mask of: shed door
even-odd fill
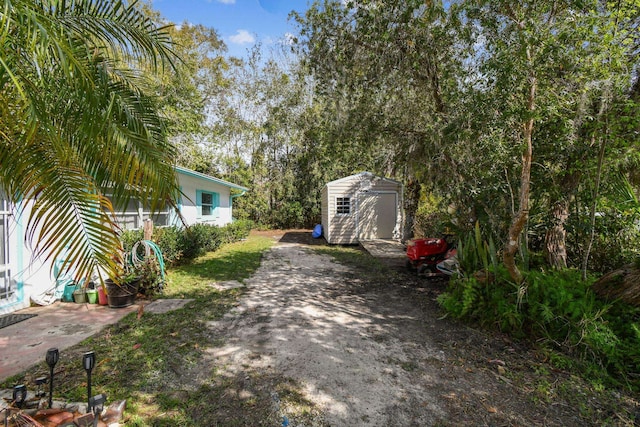
[[[361,193],[358,199],[358,217],[359,239],[392,239],[397,217],[397,202],[395,193]]]

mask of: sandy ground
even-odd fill
[[[225,345],[208,349],[209,356],[221,374],[236,377],[247,371],[270,372],[295,380],[302,387],[304,398],[320,408],[312,421],[296,422],[295,414],[280,413],[293,425],[375,426],[486,425],[585,425],[573,409],[562,405],[534,408],[528,390],[513,386],[503,374],[513,361],[525,362],[532,354],[520,349],[516,350],[513,343],[484,334],[443,318],[430,292],[386,284],[373,285],[362,281],[355,272],[304,245],[280,243],[267,252],[261,266],[247,283],[248,289],[240,304],[220,321],[209,323],[212,332],[225,334]]]
[[[407,425],[409,421],[424,425],[432,425],[436,417],[445,415],[431,392],[420,387],[414,373],[401,367],[415,358],[422,360],[444,360],[445,354],[428,342],[411,346],[411,356],[396,336],[403,323],[414,321],[416,313],[397,312],[393,300],[386,300],[386,312],[374,312],[368,305],[378,306],[375,295],[341,294],[341,285],[349,271],[346,267],[333,263],[329,257],[317,255],[295,244],[282,244],[272,249],[266,256],[260,268],[248,283],[250,290],[242,305],[229,315],[232,325],[227,345],[215,351],[215,356],[225,360],[228,369],[249,365],[257,369],[274,368],[281,374],[298,380],[303,386],[307,398],[320,406],[326,422],[331,425]],[[430,375],[422,373],[422,381],[431,381]],[[417,413],[412,408],[417,406],[422,409]]]

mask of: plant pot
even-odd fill
[[[98,291],[98,301],[99,305],[107,305],[108,303],[108,301],[106,293],[103,286],[99,286]]]
[[[87,302],[85,290],[83,289],[78,289],[73,292],[73,298],[75,302],[81,304],[81,303],[85,303]]]
[[[94,289],[88,289],[86,292],[86,296],[89,303],[91,304],[95,304],[97,303],[98,295],[98,291]]]
[[[137,295],[140,280],[139,278],[129,282],[121,284],[117,284],[109,279],[105,280],[106,291],[107,295],[108,305],[113,308],[120,308],[129,306],[133,304]]]

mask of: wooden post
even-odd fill
[[[147,240],[151,240],[153,233],[153,221],[150,219],[146,219],[144,223],[143,229],[144,231],[144,239]]]
[[[153,229],[154,227],[153,222],[151,219],[147,219],[144,221],[143,232],[143,236],[144,240],[151,240],[153,233]],[[145,246],[145,257],[149,257],[150,255],[150,248],[147,246]]]

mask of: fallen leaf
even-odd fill
[[[136,350],[140,348],[141,346],[142,345],[138,343],[134,345],[133,344],[133,349]]]

